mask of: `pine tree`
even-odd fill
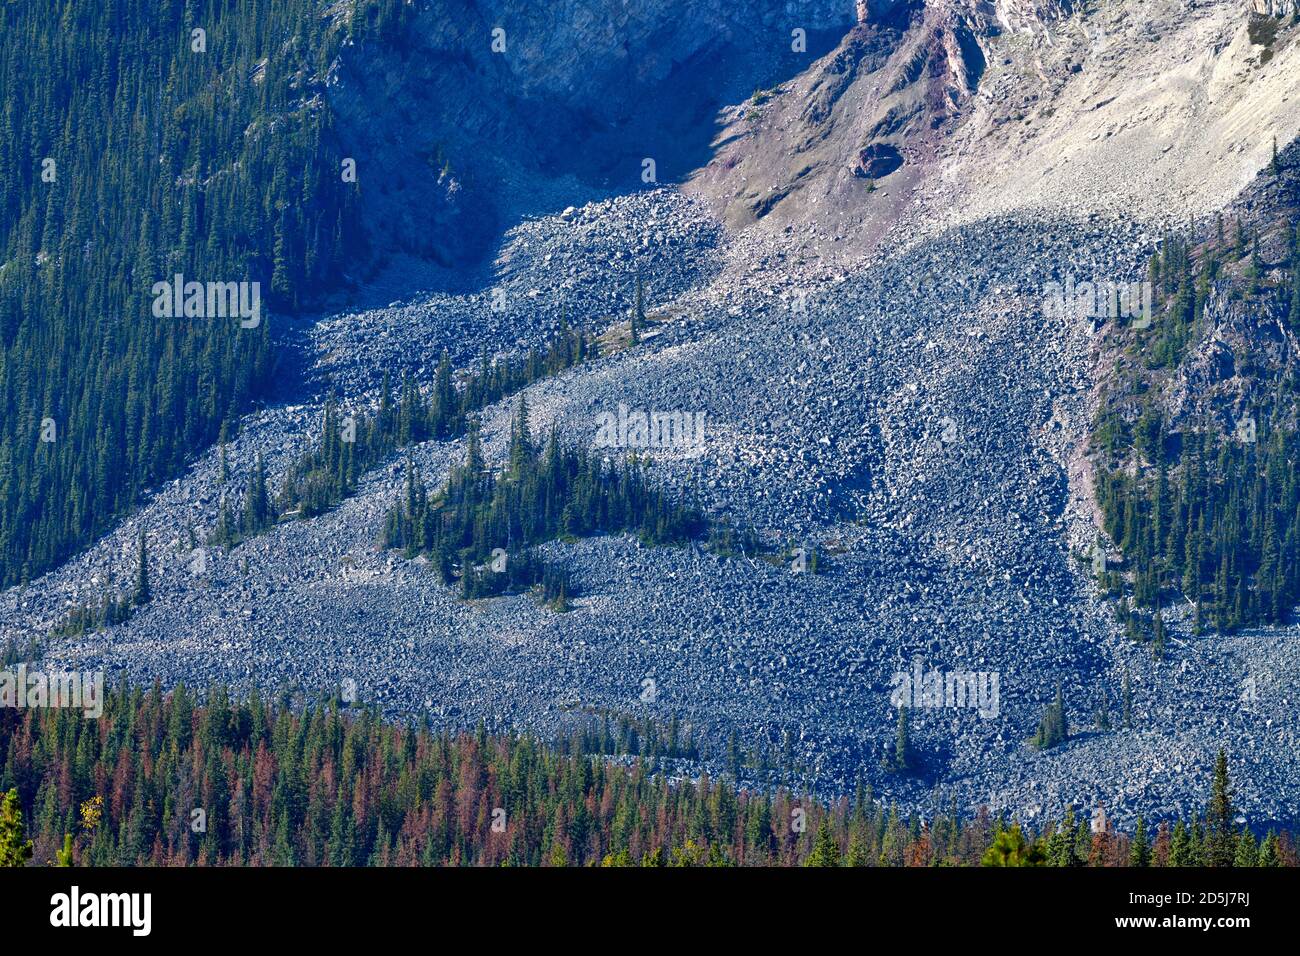
[[[645,321],[643,289],[643,283],[639,269],[635,277],[634,302],[630,327],[630,344],[637,345],[640,341],[640,333]]]
[[[0,867],[22,867],[31,859],[33,852],[33,842],[26,839],[21,807],[17,789],[11,789],[0,802]]]
[[[1015,824],[1011,827],[1002,829],[997,833],[992,845],[986,850],[979,864],[984,867],[1011,867],[1044,866],[1047,862],[1047,855],[1043,846],[1037,841],[1031,843],[1027,841],[1019,824]]]
[[[1270,829],[1260,847],[1257,864],[1261,867],[1279,867],[1283,865],[1278,847],[1278,839],[1276,834]]]
[[[1068,722],[1065,710],[1062,689],[1058,687],[1056,697],[1046,710],[1033,739],[1033,745],[1039,749],[1048,749],[1067,742],[1069,738]]]
[[[511,431],[511,442],[509,452],[510,471],[512,475],[521,475],[526,463],[535,455],[532,443],[530,418],[526,395],[521,394],[512,420]]]
[[[815,840],[814,847],[805,862],[805,866],[812,867],[838,867],[842,865],[840,849],[831,829],[828,819],[824,816],[819,825]]]
[[[1235,833],[1233,827],[1232,789],[1228,773],[1226,753],[1220,748],[1216,759],[1210,800],[1206,816],[1207,829],[1206,838],[1206,862],[1208,866],[1223,867],[1231,865],[1235,855]]]
[[[1153,659],[1158,660],[1162,659],[1166,646],[1166,632],[1161,609],[1157,607],[1154,614],[1151,654]]]
[[[1147,836],[1146,823],[1140,814],[1137,820],[1134,836],[1130,846],[1129,867],[1149,867],[1151,859],[1151,847]]]
[[[1168,865],[1176,867],[1182,867],[1194,865],[1195,860],[1191,837],[1188,826],[1180,819],[1175,825],[1171,839]]]
[[[870,866],[871,855],[866,842],[866,836],[863,827],[855,826],[849,842],[847,857],[844,865],[855,868]]]
[[[136,607],[149,603],[152,597],[149,577],[147,548],[145,532],[142,528],[139,535],[138,554],[138,563],[132,602]]]
[[[1237,837],[1235,853],[1232,866],[1240,868],[1255,867],[1259,865],[1259,855],[1256,841],[1249,829],[1245,827]]]
[[[896,728],[896,733],[893,751],[891,755],[890,769],[898,773],[910,773],[914,767],[915,760],[912,749],[908,719],[907,707],[900,705]]]
[[[242,530],[247,534],[253,535],[265,529],[271,522],[271,509],[268,496],[265,469],[260,451],[256,457],[254,468],[249,480],[245,495]]]

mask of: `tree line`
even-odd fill
[[[1297,849],[1289,832],[1254,833],[1236,828],[1226,756],[1219,755],[1206,811],[1191,820],[1138,824],[1130,834],[1071,812],[1037,831],[985,810],[963,816],[954,805],[922,818],[879,800],[865,784],[851,794],[828,800],[778,787],[762,790],[738,788],[730,775],[672,777],[648,757],[610,759],[601,752],[632,741],[627,724],[589,724],[551,743],[529,735],[435,732],[426,726],[385,722],[370,708],[346,710],[336,697],[306,705],[211,687],[202,701],[182,685],[171,692],[122,684],[107,691],[103,716],[93,721],[67,709],[0,709],[0,864],[395,866],[399,865],[820,866],[1044,865],[1065,866],[1295,866]],[[670,732],[658,731],[657,753],[694,752],[673,724]]]

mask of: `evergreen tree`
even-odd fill
[[[1151,859],[1151,847],[1147,835],[1145,820],[1139,815],[1137,821],[1134,835],[1130,845],[1129,866],[1134,867],[1149,867]]]
[[[1278,847],[1277,835],[1271,829],[1267,834],[1259,849],[1257,865],[1261,867],[1279,867],[1283,865]]]
[[[1254,837],[1248,828],[1243,828],[1242,832],[1237,836],[1235,853],[1232,866],[1237,867],[1254,867],[1259,865],[1259,857],[1258,848]]]
[[[1039,749],[1049,749],[1064,743],[1069,740],[1069,728],[1061,689],[1058,687],[1056,698],[1046,710],[1033,739],[1033,745]]]
[[[831,830],[829,820],[823,816],[818,828],[813,849],[806,860],[805,865],[811,867],[838,867],[842,865],[839,846]]]
[[[1195,865],[1196,860],[1191,835],[1189,829],[1183,821],[1179,820],[1175,825],[1171,840],[1168,865],[1176,867],[1183,867]]]
[[[1209,866],[1222,867],[1231,865],[1235,855],[1235,834],[1233,821],[1232,790],[1228,774],[1226,753],[1220,748],[1216,759],[1210,800],[1206,816],[1207,831],[1205,840],[1206,862]]]
[[[33,852],[33,842],[26,839],[21,807],[17,789],[10,789],[0,801],[0,867],[22,867],[31,859]]]
[[[1036,841],[1032,843],[1026,840],[1020,826],[1016,824],[997,833],[993,843],[981,858],[980,865],[987,867],[1011,867],[1042,866],[1047,864],[1047,856],[1043,847]]]
[[[266,475],[261,452],[256,457],[254,468],[249,480],[245,495],[242,530],[247,534],[256,534],[273,522],[273,518],[267,488]]]
[[[145,532],[142,527],[139,535],[138,552],[138,562],[132,601],[133,605],[140,606],[148,603],[152,597],[148,567],[148,558]]]
[[[915,757],[912,751],[907,709],[905,706],[900,706],[896,726],[896,732],[893,750],[890,756],[890,769],[898,773],[910,773],[915,767]]]
[[[635,279],[634,294],[634,302],[630,326],[630,344],[637,345],[640,341],[640,333],[644,325],[645,320],[643,286],[641,274],[638,269]]]

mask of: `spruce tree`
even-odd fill
[[[1062,689],[1058,686],[1056,697],[1046,710],[1033,739],[1033,745],[1039,749],[1049,749],[1068,741],[1069,735],[1068,721],[1065,710]]]
[[[33,842],[26,839],[21,807],[17,789],[11,789],[0,801],[0,867],[22,867],[31,859],[33,852]]]
[[[265,529],[271,522],[271,510],[267,489],[265,469],[260,451],[256,457],[254,468],[249,480],[245,495],[242,529],[246,534],[253,535]]]
[[[1217,867],[1230,866],[1234,858],[1236,837],[1233,824],[1232,789],[1228,773],[1226,753],[1220,748],[1216,759],[1209,805],[1207,809],[1206,820],[1205,848],[1207,865]]]
[[[634,298],[630,329],[630,344],[635,345],[640,342],[640,332],[645,322],[643,287],[642,277],[638,269],[635,279]]]
[[[1259,865],[1259,855],[1256,841],[1249,829],[1243,827],[1242,832],[1237,836],[1235,853],[1232,866],[1240,868],[1255,867]]]
[[[908,773],[914,769],[915,758],[912,749],[908,719],[907,707],[900,705],[896,728],[894,747],[891,756],[891,769],[898,773]]]
[[[813,849],[805,862],[805,866],[812,867],[838,867],[842,865],[839,846],[833,834],[827,817],[823,817],[818,828]]]
[[[1260,847],[1257,864],[1261,867],[1279,867],[1283,865],[1278,846],[1278,839],[1276,834],[1270,829]]]
[[[1151,847],[1148,839],[1145,821],[1143,817],[1139,815],[1137,821],[1134,835],[1130,846],[1129,867],[1149,867],[1151,858]]]
[[[132,601],[135,606],[141,606],[148,603],[152,597],[148,568],[148,558],[145,532],[142,528],[139,535],[138,554],[138,563]]]

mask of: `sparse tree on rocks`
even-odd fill
[[[1065,713],[1062,690],[1058,687],[1056,698],[1047,708],[1036,732],[1033,743],[1038,749],[1049,749],[1067,741],[1069,736],[1067,717]]]
[[[640,342],[640,332],[644,325],[645,320],[643,282],[640,272],[638,271],[635,279],[634,302],[630,332],[630,341],[633,346]]]
[[[139,535],[138,554],[138,564],[135,585],[132,600],[135,605],[140,606],[148,603],[152,597],[148,568],[148,561],[146,537],[142,528]]]

